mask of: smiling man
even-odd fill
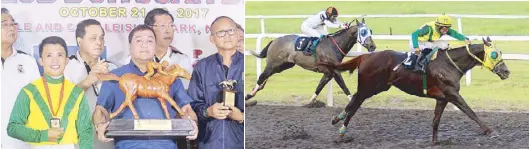
[[[52,36],[44,39],[39,46],[39,62],[44,70],[44,75],[40,78],[27,85],[20,91],[11,114],[7,130],[9,136],[30,143],[32,149],[74,149],[76,144],[82,149],[93,149],[93,128],[90,122],[90,113],[86,98],[84,98],[84,91],[73,83],[63,78],[63,72],[68,62],[66,44],[62,38],[56,36]]]

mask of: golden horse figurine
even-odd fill
[[[151,76],[155,73],[154,69],[155,70],[159,71],[157,72],[164,75],[169,75],[163,70],[168,66],[168,62],[166,61],[161,62],[163,63],[158,63],[150,61],[147,65],[147,74],[143,76],[148,80],[151,80]]]
[[[119,82],[119,86],[125,95],[125,100],[118,109],[114,112],[110,114],[110,119],[112,119],[122,112],[125,107],[129,107],[135,119],[139,119],[137,112],[133,104],[137,97],[138,96],[146,98],[157,98],[160,102],[161,106],[165,113],[166,118],[170,120],[170,116],[167,108],[166,101],[167,101],[172,105],[182,117],[184,114],[181,109],[169,94],[170,87],[173,83],[178,77],[182,77],[191,80],[191,75],[185,70],[176,64],[172,65],[165,69],[166,75],[160,73],[156,73],[150,80],[143,76],[139,76],[131,73],[125,74],[120,77],[113,74],[99,74],[98,78],[105,81],[112,80]],[[154,64],[155,63],[150,63],[147,65]]]

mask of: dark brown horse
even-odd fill
[[[343,112],[333,118],[331,123],[334,125],[344,119],[344,124],[339,130],[340,136],[344,136],[347,127],[351,118],[357,111],[363,102],[368,98],[388,90],[392,85],[409,94],[421,97],[433,98],[437,101],[434,113],[432,143],[437,142],[437,134],[440,118],[448,102],[452,103],[473,120],[478,123],[481,129],[489,136],[493,136],[491,129],[484,124],[467,104],[460,94],[460,81],[465,72],[477,65],[482,65],[497,74],[502,80],[508,78],[510,73],[507,67],[501,58],[501,53],[493,44],[488,37],[487,40],[483,39],[483,44],[474,44],[453,49],[439,51],[436,59],[430,62],[426,70],[426,86],[427,94],[423,93],[423,73],[415,73],[400,66],[402,61],[406,58],[406,54],[390,50],[361,55],[349,61],[339,64],[323,64],[341,71],[347,70],[351,73],[358,68],[358,78],[357,91]]]

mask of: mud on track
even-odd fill
[[[454,148],[469,149],[496,148],[500,149],[515,148],[529,148],[529,113],[477,112],[478,117],[488,126],[500,135],[494,139],[482,134],[477,124],[460,111],[445,111],[441,119],[439,131],[438,145],[432,146],[430,142],[431,136],[431,125],[433,118],[433,110],[398,110],[361,108],[351,120],[346,135],[340,140],[337,131],[343,121],[334,126],[331,125],[331,118],[341,112],[343,108],[310,108],[286,106],[268,106],[259,105],[251,107],[246,107],[245,136],[245,142],[246,148],[319,148],[323,149],[334,148]]]

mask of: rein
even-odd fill
[[[330,36],[331,39],[338,49],[343,55],[346,55],[340,47],[332,36]]]
[[[477,56],[470,52],[470,50],[468,44],[465,44],[467,53],[476,60],[482,64],[482,67],[485,66],[485,62],[477,57]],[[457,70],[463,74],[466,73],[462,71],[453,60],[448,53],[448,50],[445,50],[445,52],[452,65],[456,67]],[[486,47],[485,46],[487,45],[483,44],[485,50]],[[492,68],[486,67],[491,70],[494,68]],[[503,63],[503,61],[502,61],[499,63],[497,64]]]

